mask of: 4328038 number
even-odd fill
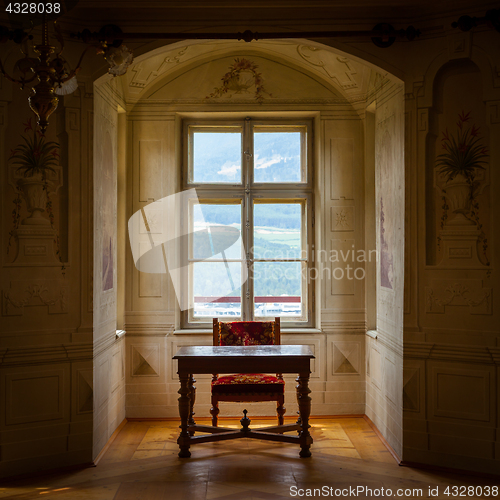
[[[490,497],[498,497],[499,493],[499,486],[467,486],[463,485],[461,486],[449,486],[444,490],[443,494],[449,497]]]
[[[44,3],[40,2],[38,3],[9,3],[6,8],[6,12],[13,14],[57,14],[61,13],[61,3]]]

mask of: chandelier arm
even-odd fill
[[[34,79],[27,81],[23,79],[19,80],[12,77],[6,72],[3,65],[1,59],[0,61],[0,72],[5,78],[13,83],[23,86],[24,86],[25,83],[28,83]]]
[[[57,21],[54,21],[54,26],[53,24],[56,39],[57,39],[60,45],[60,48],[58,52],[56,52],[56,56],[59,57],[63,51],[64,49],[64,40],[61,29]]]
[[[24,85],[28,83],[30,83],[36,79],[37,77],[37,76],[35,73],[30,79],[26,80],[24,78],[21,80],[21,84]]]
[[[89,49],[93,47],[94,46],[87,46],[82,53],[75,69],[70,72],[66,77],[61,80],[61,84],[69,80],[78,74],[78,73],[81,69],[81,64],[83,60],[84,57]]]

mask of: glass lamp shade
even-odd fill
[[[125,74],[129,66],[133,61],[133,55],[132,51],[122,44],[120,47],[109,47],[105,49],[104,56],[106,60],[110,66],[108,72],[114,76],[120,76]]]

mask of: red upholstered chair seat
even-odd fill
[[[237,374],[233,375],[223,376],[212,382],[212,392],[218,394],[256,394],[254,393],[280,394],[284,394],[284,381],[275,376],[263,374]]]

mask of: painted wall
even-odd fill
[[[495,292],[500,284],[496,267],[499,256],[495,227],[499,206],[495,193],[498,188],[500,83],[495,69],[498,65],[498,34],[488,32],[480,34],[454,34],[431,61],[418,67],[419,74],[406,97],[407,135],[406,144],[412,155],[407,158],[407,174],[410,178],[406,212],[410,225],[407,231],[407,241],[412,249],[407,258],[407,271],[405,307],[404,404],[404,459],[410,462],[421,462],[486,472],[498,472],[499,448],[499,375],[500,321]],[[458,204],[456,190],[438,170],[439,155],[447,153],[450,143],[446,138],[456,138],[467,131],[486,154],[484,169],[476,169],[472,203],[466,188],[466,208]],[[458,139],[458,147],[465,151],[468,146]]]
[[[93,459],[100,452],[112,434],[125,417],[125,361],[124,338],[117,338],[117,227],[118,110],[121,103],[117,97],[120,87],[116,80],[111,80],[96,88],[94,96],[94,269],[93,296],[94,324],[93,348],[94,354],[94,384],[96,388],[94,402]]]
[[[403,312],[404,278],[404,141],[403,133],[404,111],[403,85],[390,85],[380,91],[376,97],[375,128],[374,140],[375,144],[375,205],[377,261],[376,268],[376,327],[377,339],[366,337],[366,365],[367,373],[366,396],[366,413],[378,427],[398,456],[402,456],[402,382],[403,360]]]
[[[48,198],[41,216],[42,224],[28,224],[29,214],[25,198],[21,195],[18,202],[17,183],[21,175],[9,159],[12,151],[22,142],[22,136],[33,137],[34,118],[26,106],[27,92],[22,92],[2,79],[0,83],[0,152],[2,213],[0,239],[0,282],[2,306],[0,314],[0,438],[1,453],[0,475],[6,476],[79,463],[90,463],[92,459],[93,394],[91,261],[92,255],[92,182],[91,159],[88,155],[92,132],[91,121],[92,97],[83,78],[75,93],[63,99],[51,119],[47,139],[60,143],[60,153],[55,171],[48,176]]]

